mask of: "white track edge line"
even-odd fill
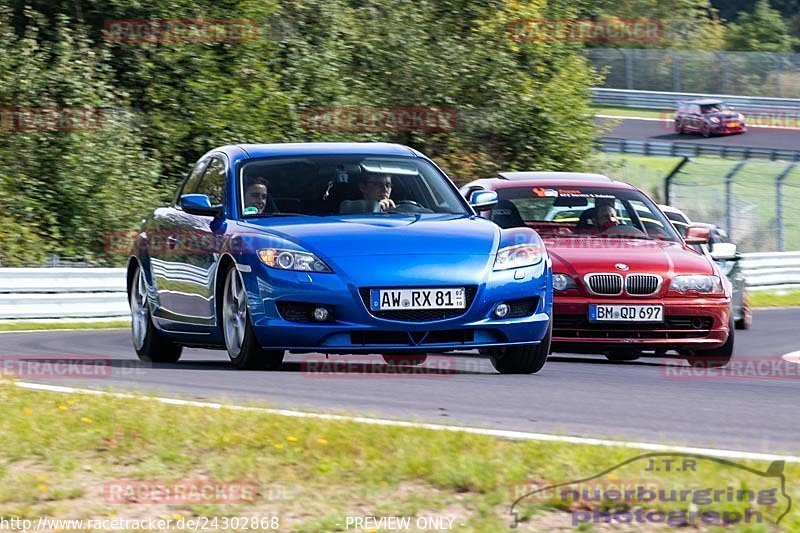
[[[800,364],[800,351],[795,351],[783,355],[782,354],[781,359],[787,362],[796,364]]]
[[[32,333],[66,332],[84,331],[85,332],[123,330],[129,330],[131,325],[122,325],[110,327],[103,326],[104,322],[97,322],[98,327],[83,327],[61,328],[56,327],[43,329],[31,329],[9,330],[0,330],[0,335],[6,334],[23,333],[27,334]],[[57,325],[57,322],[46,324],[48,325]],[[90,322],[88,323],[80,323],[90,325],[94,324]],[[116,321],[117,322],[123,322],[124,320]]]
[[[573,444],[612,447],[629,447],[645,450],[684,453],[692,453],[722,458],[764,461],[782,460],[795,463],[800,462],[800,456],[794,456],[698,447],[677,446],[631,441],[620,441],[583,437],[576,437],[508,430],[502,430],[465,426],[455,426],[365,417],[350,416],[279,409],[252,407],[151,396],[147,396],[94,390],[26,382],[14,382],[15,385],[25,389],[61,393],[78,393],[121,398],[147,399],[165,404],[218,409],[257,412],[289,417],[352,422],[374,425],[458,432],[518,440],[524,440],[548,442],[561,442]]]

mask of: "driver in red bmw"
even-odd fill
[[[599,233],[603,233],[611,228],[619,225],[616,209],[611,204],[606,204],[598,207],[595,213],[595,225]]]
[[[602,236],[621,237],[645,237],[645,234],[631,226],[625,225],[621,225],[617,212],[614,206],[607,203],[598,205],[596,209],[594,217],[594,224],[598,234]]]

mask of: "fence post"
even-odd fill
[[[730,240],[733,241],[733,187],[735,175],[743,168],[747,161],[746,159],[742,159],[725,177],[725,188],[726,224],[726,231]]]
[[[680,57],[679,52],[671,52],[670,54],[673,58],[673,88],[674,92],[680,92],[681,82],[680,61]]]
[[[777,219],[776,223],[777,227],[777,246],[779,252],[783,252],[785,247],[784,232],[783,207],[783,182],[799,163],[792,161],[776,179],[776,215]]]
[[[781,57],[771,53],[769,55],[771,59],[775,62],[776,96],[780,98],[782,95],[781,81],[782,69],[782,64]]]
[[[626,87],[629,91],[634,89],[633,74],[633,62],[632,57],[629,51],[625,49],[619,49],[625,60],[625,71]]]
[[[722,90],[722,94],[729,94],[729,63],[728,56],[725,52],[715,54],[721,58]]]
[[[684,156],[683,158],[670,173],[666,176],[665,181],[665,201],[666,205],[670,205],[670,193],[671,183],[674,176],[676,176],[687,163],[690,162],[690,157]]]

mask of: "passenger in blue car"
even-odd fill
[[[380,205],[381,211],[387,211],[396,207],[395,202],[390,198],[392,189],[392,178],[390,174],[386,174],[368,173],[365,177],[359,184],[359,188],[363,195],[365,200],[371,200],[376,202]]]

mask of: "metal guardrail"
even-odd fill
[[[0,271],[0,294],[11,293],[70,293],[93,292],[126,292],[125,269],[114,268],[3,268]]]
[[[728,158],[745,159],[751,158],[786,161],[800,161],[800,150],[729,146],[698,143],[623,139],[619,138],[601,138],[596,141],[599,149],[605,152],[638,154],[660,156],[677,156],[688,157],[711,156]]]
[[[627,90],[666,91],[734,95],[757,95],[780,98],[800,98],[800,84],[798,78],[800,71],[800,54],[782,54],[765,52],[680,50],[662,49],[588,48],[583,51],[590,66],[603,74],[603,87]],[[696,35],[696,29],[691,27],[692,23],[685,25],[678,23],[682,28],[672,33],[671,42],[686,42]]]
[[[593,104],[602,106],[625,107],[630,107],[662,110],[675,108],[680,101],[701,98],[720,98],[730,105],[740,110],[800,111],[800,99],[776,98],[745,96],[692,93],[664,92],[616,89],[592,88]]]
[[[743,254],[739,264],[747,281],[748,288],[755,290],[800,289],[800,252],[778,252],[774,253],[751,253]]]
[[[44,319],[80,319],[119,318],[129,316],[124,269],[100,268],[32,268],[28,269],[2,268],[0,272],[0,319],[7,320]],[[756,290],[800,289],[800,252],[744,253],[740,264],[749,288]]]
[[[129,316],[129,311],[126,292],[125,269],[105,268],[1,268],[0,273],[0,319],[62,319],[115,318]]]

